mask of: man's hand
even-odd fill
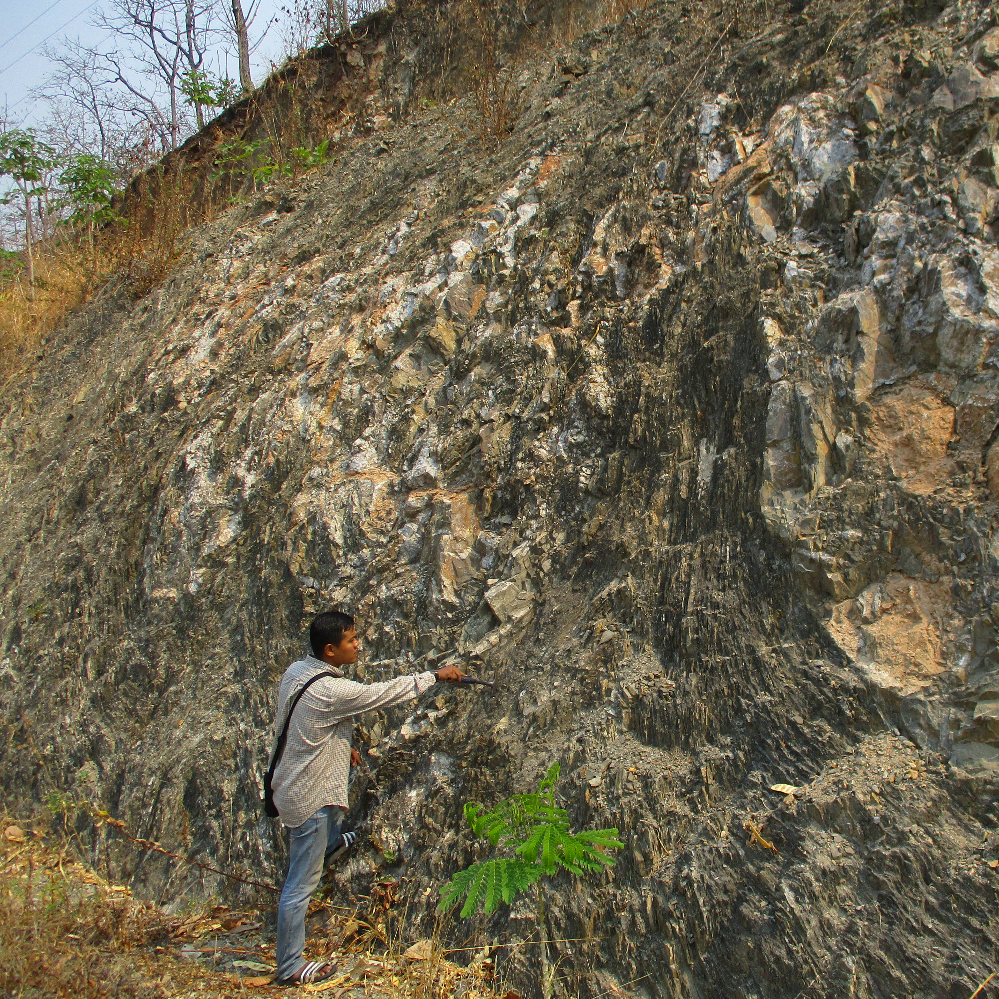
[[[455,665],[447,665],[435,672],[435,677],[438,682],[456,683],[460,682],[464,675]]]
[[[357,767],[361,766],[362,761],[360,756],[356,749],[351,748],[351,767]]]

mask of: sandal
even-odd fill
[[[346,852],[358,841],[360,834],[358,830],[345,831],[341,833],[341,844],[324,860],[327,866],[334,862]]]
[[[325,981],[331,978],[336,974],[337,966],[336,962],[312,961],[305,964],[294,976],[284,979],[278,979],[276,984],[283,986],[313,984]]]

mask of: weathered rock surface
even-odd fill
[[[307,616],[332,602],[357,609],[372,678],[460,649],[500,682],[496,692],[443,690],[411,711],[363,721],[378,786],[357,801],[375,847],[337,875],[344,892],[396,875],[411,918],[431,926],[436,884],[476,854],[460,828],[462,803],[524,788],[556,757],[574,819],[618,826],[628,847],[606,878],[557,882],[550,913],[556,944],[566,996],[968,996],[996,964],[999,736],[996,498],[999,485],[999,296],[996,23],[988,5],[891,4],[853,14],[816,0],[751,29],[718,17],[694,28],[685,8],[655,4],[542,57],[519,49],[516,126],[496,144],[476,135],[474,102],[420,103],[419,50],[395,47],[391,17],[357,49],[374,87],[365,119],[337,145],[336,161],[289,189],[256,195],[195,232],[177,272],[137,304],[108,295],[87,307],[2,394],[3,784],[23,808],[55,789],[97,799],[136,830],[201,860],[281,878],[281,838],[258,806],[276,676],[302,648]],[[96,835],[94,857],[162,901],[231,887]],[[495,915],[487,935],[532,933],[527,907]],[[526,947],[507,966],[530,990],[536,959]]]

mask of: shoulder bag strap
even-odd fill
[[[273,757],[269,766],[269,773],[271,777],[281,758],[293,713],[301,697],[312,683],[324,677],[337,678],[334,673],[322,672],[310,678],[302,686],[296,694],[289,709],[283,729],[278,738]]]

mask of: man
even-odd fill
[[[338,611],[319,613],[310,626],[311,656],[290,666],[281,679],[275,733],[283,730],[292,701],[309,679],[323,673],[334,674],[314,681],[305,691],[292,712],[285,747],[272,779],[273,799],[283,825],[289,828],[289,869],[279,902],[276,951],[279,984],[319,983],[335,974],[335,965],[304,961],[305,921],[309,900],[321,877],[325,860],[353,839],[340,831],[348,799],[349,767],[361,761],[351,744],[355,719],[365,712],[410,701],[437,682],[460,682],[463,675],[455,666],[367,685],[346,679],[344,669],[357,661],[359,645],[352,616]]]

